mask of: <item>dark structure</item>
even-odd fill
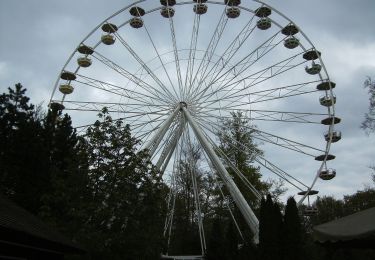
[[[10,201],[0,196],[0,259],[28,259],[32,260],[37,259],[64,259],[64,255],[77,254],[84,254],[85,251],[57,232],[53,230],[45,224],[39,219]]]
[[[313,229],[314,240],[324,246],[339,248],[360,248],[364,249],[366,248],[373,249],[375,244],[375,207],[374,207],[339,219],[316,226]]]

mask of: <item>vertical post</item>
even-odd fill
[[[200,143],[216,169],[219,175],[228,189],[237,206],[240,210],[248,225],[252,231],[254,235],[254,242],[259,244],[259,221],[234,182],[207,139],[204,135],[201,129],[190,114],[186,107],[186,106],[181,105],[181,108],[185,115],[187,120],[191,126]]]

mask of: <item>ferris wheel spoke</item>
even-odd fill
[[[253,23],[255,15],[252,15],[249,20],[238,34],[220,57],[207,73],[203,76],[201,82],[205,82],[208,81],[210,86],[216,78],[226,67],[243,45],[244,43],[250,36],[257,27]],[[207,80],[207,76],[211,76],[209,80]],[[221,65],[220,69],[218,72],[219,65]]]
[[[283,87],[265,90],[251,92],[248,94],[249,100],[246,104],[252,104],[281,99],[285,98],[294,97],[300,95],[304,95],[314,93],[319,91],[311,88],[311,83],[316,83],[321,81],[313,81],[311,82],[306,82],[287,86]],[[244,95],[235,95],[233,96],[228,96],[223,100],[231,100],[236,102],[242,97],[243,99]],[[232,100],[236,97],[237,99]]]
[[[179,57],[178,53],[176,40],[175,29],[173,19],[171,15],[169,15],[169,17],[170,31],[172,40],[174,56],[175,63],[177,76],[178,80],[178,84],[180,96],[180,101],[185,99],[185,91],[183,88],[182,81],[180,64]]]
[[[185,81],[184,85],[187,90],[187,97],[191,96],[190,95],[192,82],[192,78],[194,70],[195,60],[196,57],[197,43],[199,33],[200,19],[200,15],[196,14],[195,13],[194,20],[191,36],[190,39],[189,55],[186,73],[185,77]]]
[[[307,188],[310,188],[306,185],[301,181],[289,174],[284,171],[279,167],[267,160],[263,157],[260,157],[255,159],[255,160],[259,165],[268,170],[282,179],[299,190],[302,191]]]
[[[222,87],[217,90],[219,91],[227,86],[228,82],[238,77],[257,62],[263,57],[275,48],[283,40],[279,40],[275,45],[274,41],[279,34],[279,32],[277,32],[255,48],[255,49],[243,58],[226,70],[226,71],[220,75],[221,71],[208,83],[206,83],[206,87],[196,92],[192,99],[197,100],[201,99],[205,94],[209,88],[211,86],[221,80],[224,81],[231,75],[230,79],[226,81],[226,84],[221,83]],[[205,81],[202,82],[205,83]]]
[[[302,54],[300,53],[278,62],[266,68],[262,69],[234,82],[229,83],[229,82],[222,87],[215,91],[217,92],[224,88],[232,87],[230,89],[230,96],[235,94],[242,93],[252,87],[270,79],[283,73],[287,71],[295,68],[300,65],[305,63],[305,61],[297,61],[297,63],[291,64],[290,63],[299,56]],[[207,100],[210,96],[216,93],[212,93],[205,95],[203,102]],[[240,84],[244,85],[238,89],[234,89]],[[226,98],[227,94],[222,98]]]
[[[321,124],[320,120],[322,116],[328,116],[325,114],[318,113],[300,112],[284,111],[262,110],[235,109],[229,111],[234,111],[243,112],[249,120],[254,120],[275,121],[286,122],[293,123],[291,122],[298,123]],[[218,116],[212,113],[213,112],[222,109],[221,107],[213,107],[201,112],[200,117],[214,118]],[[227,116],[227,118],[232,118],[231,116]],[[229,105],[226,109],[230,109]],[[221,118],[226,118],[225,116]],[[312,121],[315,119],[317,121]]]
[[[326,152],[321,149],[285,138],[280,136],[276,135],[260,130],[255,127],[244,126],[252,132],[251,136],[256,139],[264,142],[278,146],[282,148],[291,150],[305,155],[310,156],[315,158],[317,155],[311,153],[315,152],[319,152],[319,154]],[[218,123],[216,123],[206,119],[203,119],[201,125],[204,125],[207,130],[209,125],[211,127],[210,132],[216,135],[221,131],[222,126]],[[228,138],[237,143],[235,139],[228,137]]]
[[[170,109],[161,109],[148,112],[138,109],[131,111],[127,111],[123,103],[98,102],[73,101],[65,101],[64,104],[66,105],[65,110],[76,111],[85,111],[100,112],[105,108],[107,109],[109,113],[119,113],[126,114],[130,115],[123,118],[129,118],[137,116],[145,115],[149,114],[154,115],[165,115],[169,113]]]
[[[198,81],[198,86],[195,88],[198,89],[201,81],[208,67],[215,52],[217,46],[220,40],[227,23],[228,19],[225,14],[225,9],[224,9],[218,22],[215,30],[208,45],[195,74],[193,78],[192,83],[190,86],[191,89],[193,87],[196,81]],[[196,92],[195,91],[194,89],[192,93]]]
[[[165,74],[166,74],[167,77],[171,87],[175,95],[175,97],[178,97],[178,94],[173,86],[175,85],[173,84],[170,76],[165,66],[165,64],[162,59],[160,54],[157,48],[146,25],[147,24],[144,24],[144,28],[152,45],[154,50],[157,55],[158,59],[161,64]]]
[[[289,174],[282,170],[274,164],[260,155],[258,153],[258,155],[254,157],[254,159],[257,163],[266,168],[284,180],[298,189],[302,191],[301,185],[307,188],[309,187],[305,185],[305,184]],[[232,147],[234,150],[243,151],[243,149],[248,149],[250,148],[234,139],[229,137],[230,138],[232,142],[236,143],[238,145],[233,145]],[[207,128],[206,127],[207,130],[212,131],[211,129]],[[201,124],[202,127],[205,127],[204,124]]]
[[[160,88],[164,91],[165,95],[172,99],[173,100],[177,101],[176,97],[173,96],[173,95],[168,89],[160,80],[154,73],[147,65],[138,55],[124,39],[116,32],[116,34],[115,32],[116,37],[129,52],[133,57],[142,67],[144,69],[147,71],[148,75],[150,75]]]
[[[116,63],[97,52],[93,53],[93,57],[105,65],[121,75],[130,81],[137,86],[141,87],[146,93],[150,93],[154,95],[154,99],[156,97],[163,101],[167,103],[170,96],[164,92],[162,92],[157,89],[151,85],[145,82],[141,79],[135,75],[131,73]]]
[[[239,108],[244,105],[249,105],[269,101],[275,100],[292,97],[300,95],[304,95],[314,93],[319,91],[311,87],[311,84],[321,82],[320,80],[315,80],[317,81],[312,81],[295,84],[285,86],[276,88],[268,89],[257,91],[252,91],[246,94],[239,93],[234,95],[229,95],[223,94],[225,97],[220,97],[215,99],[211,99],[206,101],[208,108],[212,104],[222,101],[231,102],[238,105]],[[247,100],[249,101],[242,101]]]
[[[129,99],[133,99],[140,102],[140,103],[144,103],[146,105],[156,105],[155,103],[158,99],[155,100],[155,97],[154,97],[132,90],[106,82],[91,78],[79,74],[75,74],[79,77],[74,81],[76,82],[86,86],[88,86],[107,92],[116,95],[120,97],[125,97]],[[144,98],[146,97],[152,102],[146,102],[148,101]],[[165,102],[163,106],[166,106]]]

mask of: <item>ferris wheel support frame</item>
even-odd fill
[[[187,121],[192,128],[198,140],[202,146],[212,163],[216,169],[219,175],[228,189],[234,201],[240,210],[246,222],[254,235],[253,239],[256,244],[260,243],[259,242],[259,222],[253,211],[250,207],[242,194],[236,185],[223,164],[213,149],[207,138],[204,135],[201,129],[195,121],[188,110],[186,109],[186,105],[183,101],[180,105],[180,109],[182,110],[185,116]]]
[[[174,109],[173,114],[172,112],[160,127],[159,130],[158,130],[150,141],[150,142],[145,145],[144,149],[148,149],[150,157],[152,157],[160,143],[170,126],[181,108],[178,107]]]

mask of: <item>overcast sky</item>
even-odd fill
[[[372,183],[368,166],[375,164],[375,135],[368,136],[359,128],[368,106],[368,95],[362,84],[368,75],[375,78],[375,29],[373,25],[375,20],[375,0],[318,0],[314,1],[300,0],[270,0],[266,2],[286,15],[298,25],[321,52],[330,77],[337,85],[335,92],[337,97],[336,114],[344,120],[338,127],[343,133],[343,139],[332,146],[332,151],[337,157],[332,166],[337,169],[337,177],[328,184],[319,182],[317,187],[322,190],[322,195],[333,195],[340,197],[345,194],[350,194]],[[0,0],[0,93],[5,92],[6,88],[20,82],[27,88],[32,103],[47,105],[59,72],[70,55],[84,37],[107,17],[131,2],[122,0],[101,1],[95,0],[66,0],[62,1],[40,0]]]

